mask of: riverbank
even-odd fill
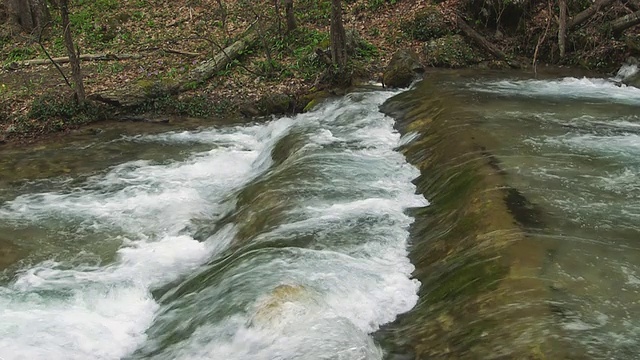
[[[83,54],[104,54],[98,60],[82,62],[86,90],[90,98],[99,99],[103,93],[136,87],[146,96],[153,93],[156,88],[175,83],[239,38],[253,24],[258,28],[259,38],[254,45],[204,83],[196,84],[179,94],[151,96],[133,109],[93,100],[85,107],[75,106],[71,91],[58,70],[50,64],[24,66],[32,59],[46,59],[43,48],[53,57],[65,56],[59,28],[54,25],[45,29],[40,46],[35,35],[22,35],[4,27],[0,31],[0,59],[3,64],[0,76],[0,143],[15,145],[31,143],[103,121],[111,120],[165,123],[168,116],[177,121],[182,117],[194,117],[217,123],[229,118],[252,118],[257,116],[301,112],[315,99],[342,94],[345,90],[328,86],[323,76],[327,68],[318,54],[325,52],[329,45],[330,3],[304,0],[295,1],[298,28],[291,32],[285,32],[284,11],[273,7],[272,3],[248,4],[242,1],[219,2],[213,5],[199,1],[127,1],[102,0],[93,2],[78,1],[71,11],[71,22],[76,30],[76,42]],[[398,49],[408,49],[415,52],[425,66],[450,68],[469,67],[505,69],[514,66],[530,67],[531,72],[537,71],[540,65],[531,67],[532,60],[580,67],[610,73],[626,56],[634,55],[633,29],[622,39],[599,40],[604,34],[588,32],[563,61],[558,59],[547,18],[541,17],[548,9],[519,8],[509,2],[503,3],[504,8],[488,5],[486,12],[478,13],[474,2],[445,1],[436,5],[414,0],[393,1],[357,0],[343,2],[343,17],[346,29],[357,46],[352,55],[355,82],[379,81],[385,66]],[[462,29],[456,14],[461,14],[478,32],[479,36],[500,52],[496,54]],[[615,3],[605,14],[597,15],[592,22],[607,21],[625,10]],[[497,13],[518,15],[526,28],[514,28],[506,16],[496,18]],[[572,13],[580,12],[583,8],[573,4]],[[68,64],[61,64],[61,70],[69,74]],[[541,10],[538,16],[523,11]],[[594,28],[587,24],[584,31]]]
[[[46,58],[41,48],[30,37],[20,36],[4,40],[0,54],[4,67],[0,72],[0,91],[2,95],[0,117],[0,142],[16,144],[38,141],[55,133],[66,133],[85,124],[101,120],[156,121],[157,116],[196,117],[218,122],[231,117],[242,118],[273,114],[300,112],[313,97],[331,95],[331,91],[325,93],[320,79],[325,67],[315,56],[316,50],[328,48],[329,18],[330,7],[311,1],[299,1],[298,19],[299,27],[293,32],[285,34],[273,29],[260,29],[265,38],[207,82],[180,94],[153,99],[135,109],[122,109],[92,101],[85,110],[74,106],[71,92],[56,68],[52,64],[21,66],[21,62],[34,58]],[[104,0],[93,3],[80,3],[73,11],[77,17],[83,16],[101,19],[79,30],[76,40],[83,53],[135,54],[139,55],[122,60],[88,61],[82,63],[86,89],[89,96],[133,84],[145,88],[157,83],[166,83],[185,75],[242,34],[256,17],[262,26],[277,18],[270,4],[255,4],[253,9],[248,9],[239,1],[224,2],[224,8],[212,8],[201,2],[174,1],[154,4],[153,11],[148,10],[150,4],[145,1],[119,3]],[[383,66],[399,46],[408,46],[407,42],[398,43],[402,34],[389,23],[401,13],[400,19],[411,16],[415,1],[391,6],[386,4],[353,3],[345,6],[347,28],[357,34],[363,45],[353,57],[361,75],[360,81],[378,80]],[[57,29],[51,28],[43,44],[53,57],[66,55],[59,41]],[[61,64],[62,71],[69,73],[69,64]]]

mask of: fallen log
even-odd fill
[[[581,24],[590,18],[598,12],[602,8],[611,4],[617,0],[597,0],[593,5],[572,17],[567,24],[567,29],[573,28]]]
[[[244,50],[251,46],[258,38],[257,32],[250,28],[243,37],[221,51],[212,58],[202,63],[198,66],[190,71],[183,78],[173,81],[140,82],[116,89],[90,95],[90,99],[102,102],[119,107],[134,107],[139,106],[149,100],[167,95],[171,95],[193,89],[213,77],[217,72],[222,70],[240,56]]]
[[[253,44],[258,38],[258,31],[250,30],[247,35],[222,50],[211,59],[204,62],[197,67],[190,71],[184,79],[180,80],[177,89],[181,91],[188,90],[194,83],[198,84],[206,81],[213,77],[218,71],[224,70],[225,67],[242,54],[242,52]]]
[[[79,56],[79,59],[83,61],[104,61],[117,60],[138,59],[144,57],[140,54],[116,54],[104,53],[102,54],[86,54]],[[15,62],[15,66],[21,66],[19,67],[52,64],[50,59],[34,59],[32,60],[27,60],[23,61]],[[57,57],[52,59],[52,60],[58,64],[70,63],[69,57]]]
[[[612,21],[611,26],[613,33],[618,34],[631,27],[640,24],[640,11],[636,11],[636,12],[626,15]]]
[[[464,20],[460,15],[456,15],[456,19],[457,25],[464,34],[470,38],[477,44],[488,52],[496,58],[503,61],[507,62],[510,66],[515,68],[519,66],[517,64],[510,62],[505,53],[500,50],[470,26]]]

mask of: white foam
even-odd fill
[[[90,224],[92,228],[105,231],[116,226],[124,231],[122,247],[117,251],[115,261],[105,266],[74,266],[66,262],[45,261],[18,274],[12,283],[0,289],[0,356],[3,360],[16,359],[118,359],[134,351],[146,338],[145,332],[152,322],[158,307],[150,293],[153,288],[170,282],[191,271],[230,243],[234,229],[223,229],[204,242],[195,241],[191,236],[180,233],[194,218],[215,210],[232,191],[259,173],[254,164],[262,152],[270,153],[270,136],[281,136],[290,122],[283,122],[248,131],[240,136],[222,136],[224,141],[243,141],[196,154],[184,161],[164,165],[143,161],[135,161],[116,166],[103,175],[94,176],[81,186],[68,191],[22,195],[0,207],[0,219],[13,221],[23,225],[44,223],[61,219],[71,219],[78,226],[76,231],[81,240],[83,226]],[[172,140],[174,135],[158,136],[162,141]],[[203,132],[193,133],[197,141],[202,141]],[[206,137],[216,137],[216,131],[210,131]],[[188,138],[188,134],[180,134],[178,138]]]
[[[633,64],[625,64],[621,66],[621,67],[617,72],[615,77],[612,80],[620,82],[625,80],[633,76],[638,73],[638,66]]]
[[[588,78],[579,78],[568,77],[558,80],[506,80],[482,83],[475,83],[470,85],[472,89],[477,91],[503,94],[511,96],[516,95],[522,96],[541,97],[555,99],[576,99],[607,100],[618,103],[633,105],[640,105],[640,89],[622,84],[617,84],[606,79]]]
[[[207,318],[186,338],[154,353],[154,358],[178,359],[381,358],[382,353],[369,334],[415,305],[420,283],[410,277],[414,269],[407,256],[408,228],[413,219],[404,213],[407,208],[427,205],[410,181],[419,173],[394,150],[400,143],[400,136],[393,128],[393,121],[377,111],[377,106],[394,92],[354,94],[325,104],[315,112],[276,120],[263,125],[164,134],[123,139],[127,141],[211,144],[212,149],[169,164],[135,161],[113,167],[107,173],[90,178],[86,184],[68,191],[23,195],[0,207],[0,219],[11,219],[22,224],[37,224],[59,218],[105,230],[120,228],[122,245],[111,264],[75,266],[63,261],[47,261],[21,272],[9,286],[0,289],[0,356],[5,360],[22,358],[83,359],[117,359],[159,344],[153,324],[163,324],[175,303],[157,304],[150,291],[188,275],[229,246],[236,235],[234,225],[228,225],[201,243],[184,231],[194,219],[214,213],[234,201],[229,199],[245,183],[273,166],[270,154],[274,145],[286,134],[295,131],[310,139],[309,146],[295,155],[296,161],[282,163],[278,172],[303,164],[320,173],[331,172],[334,181],[355,192],[343,200],[330,197],[333,184],[318,176],[272,186],[289,202],[292,219],[258,236],[255,242],[300,234],[317,234],[318,243],[341,232],[354,237],[325,243],[323,248],[265,248],[243,257],[226,265],[219,287],[233,289],[228,293],[250,298],[229,298],[222,292],[217,299],[197,303],[197,290],[186,299],[192,308],[207,307],[246,301],[243,312],[226,314],[221,319]],[[272,316],[260,321],[259,312],[276,287],[284,283],[302,286],[304,295],[279,302]],[[304,195],[309,188],[320,189],[311,203]],[[187,316],[179,321],[185,327],[194,320]],[[238,294],[248,283],[253,290]],[[362,229],[358,222],[371,223]]]
[[[400,144],[400,135],[392,129],[393,120],[372,109],[391,94],[356,94],[348,98],[326,103],[315,112],[301,115],[295,119],[296,131],[311,135],[310,140],[318,146],[296,153],[296,161],[282,163],[280,172],[303,164],[313,172],[329,172],[331,181],[327,182],[324,177],[310,177],[284,184],[273,184],[292,207],[287,212],[292,219],[257,236],[253,242],[289,239],[294,247],[299,240],[313,238],[311,248],[260,249],[251,255],[251,262],[227,265],[220,289],[240,289],[249,285],[258,294],[245,299],[248,312],[237,313],[215,322],[204,322],[192,335],[155,357],[166,359],[200,359],[218,357],[227,359],[350,358],[378,359],[383,355],[368,335],[415,305],[420,284],[410,277],[414,269],[407,256],[408,227],[414,220],[404,213],[407,208],[427,205],[428,201],[415,193],[415,187],[410,181],[419,174],[395,149]],[[287,283],[297,289],[281,298],[270,290]],[[337,186],[353,191],[345,198],[338,199],[329,195]],[[225,304],[236,301],[240,293],[227,298],[225,290],[215,296],[216,301]],[[314,193],[312,200],[305,196],[305,189],[327,189],[327,195]],[[209,300],[207,307],[219,306]]]
[[[627,160],[637,160],[640,155],[640,135],[634,134],[624,134],[620,135],[606,136],[591,134],[570,134],[562,136],[554,137],[549,137],[544,140],[546,144],[557,146],[565,146],[580,153],[585,153],[599,155],[621,157]]]

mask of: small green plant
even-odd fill
[[[369,0],[368,4],[368,8],[371,10],[377,10],[387,4],[393,5],[398,1],[396,0]]]
[[[299,14],[301,23],[314,22],[327,25],[330,23],[331,7],[331,1],[303,0],[298,0],[297,7],[299,9],[305,9],[305,11]]]
[[[88,102],[80,106],[70,94],[48,93],[34,99],[28,112],[23,126],[38,128],[44,131],[58,131],[71,126],[87,123],[104,119],[106,118],[107,110],[103,105]]]
[[[378,49],[372,44],[368,42],[364,41],[355,49],[356,53],[356,56],[363,59],[368,60],[377,56],[378,54]]]
[[[111,21],[104,18],[104,14],[117,9],[119,5],[117,0],[77,0],[74,9],[69,15],[71,25],[75,32],[82,33],[86,41],[95,46],[100,47],[112,41],[117,35],[115,29],[117,26]]]
[[[110,66],[111,72],[114,74],[118,73],[124,70],[124,65],[118,62],[114,62],[110,64]]]
[[[377,27],[373,27],[367,30],[367,34],[370,36],[376,37],[380,35],[380,29]]]
[[[224,115],[232,110],[232,105],[227,101],[222,101],[216,102],[209,98],[203,95],[190,96],[178,98],[174,96],[167,95],[149,101],[137,110],[142,113],[149,112],[167,114],[172,114],[180,116],[186,116],[200,118],[207,118]]]
[[[7,62],[21,61],[30,59],[34,57],[36,53],[35,49],[31,47],[18,47],[9,51],[8,55],[7,56]]]

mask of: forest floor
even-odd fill
[[[82,67],[87,95],[133,83],[145,83],[180,77],[241,35],[258,16],[264,23],[276,21],[272,2],[224,1],[224,9],[215,1],[181,0],[156,1],[146,0],[97,0],[93,1],[79,1],[70,9],[76,44],[83,54],[134,54],[140,58],[105,61],[83,61]],[[238,105],[244,102],[256,102],[266,94],[278,93],[298,95],[313,89],[323,69],[311,59],[316,47],[327,47],[329,43],[330,3],[300,0],[296,2],[299,27],[295,33],[283,36],[265,31],[266,45],[262,40],[238,62],[233,63],[204,85],[181,95],[188,102],[183,106],[172,103],[152,106],[167,106],[181,115],[200,117],[235,116]],[[0,75],[0,140],[27,142],[48,133],[72,129],[85,120],[64,120],[65,112],[40,108],[36,105],[71,106],[60,95],[70,99],[71,91],[58,71],[52,64],[20,66],[20,61],[47,58],[35,35],[14,35],[10,40],[6,38],[0,49],[0,60],[4,65]],[[394,4],[383,1],[361,0],[345,4],[344,18],[345,28],[356,30],[370,45],[370,53],[363,54],[361,63],[371,80],[376,80],[393,52],[400,47],[419,48],[419,42],[407,38],[397,25],[410,18],[424,6],[423,1],[407,0]],[[49,27],[43,37],[42,44],[52,57],[67,56],[59,28]],[[61,68],[70,78],[70,65],[62,64]],[[286,26],[283,18],[280,27]]]
[[[314,56],[316,49],[329,47],[330,1],[295,0],[298,29],[286,35],[283,8],[277,13],[272,1],[226,0],[76,0],[70,10],[75,40],[82,54],[136,55],[133,59],[82,62],[85,87],[89,95],[131,84],[143,84],[166,81],[181,77],[234,41],[256,20],[261,37],[255,46],[207,82],[174,98],[158,99],[139,111],[146,112],[166,112],[186,117],[220,118],[238,115],[243,103],[255,103],[269,94],[285,94],[296,98],[314,91],[324,69]],[[57,14],[52,10],[53,22],[42,34],[23,35],[6,28],[0,29],[0,109],[0,143],[27,143],[51,133],[67,132],[100,117],[94,113],[78,117],[72,101],[72,93],[57,68],[50,64],[22,66],[23,60],[46,59],[45,48],[52,57],[66,56]],[[407,26],[430,5],[426,0],[344,0],[343,21],[347,30],[354,30],[364,39],[366,46],[355,56],[364,81],[369,80],[378,81],[385,66],[395,51],[401,48],[414,50],[418,54],[423,55],[424,41],[416,40]],[[439,5],[444,15],[460,1],[449,0]],[[61,64],[61,70],[70,77],[69,64]]]

